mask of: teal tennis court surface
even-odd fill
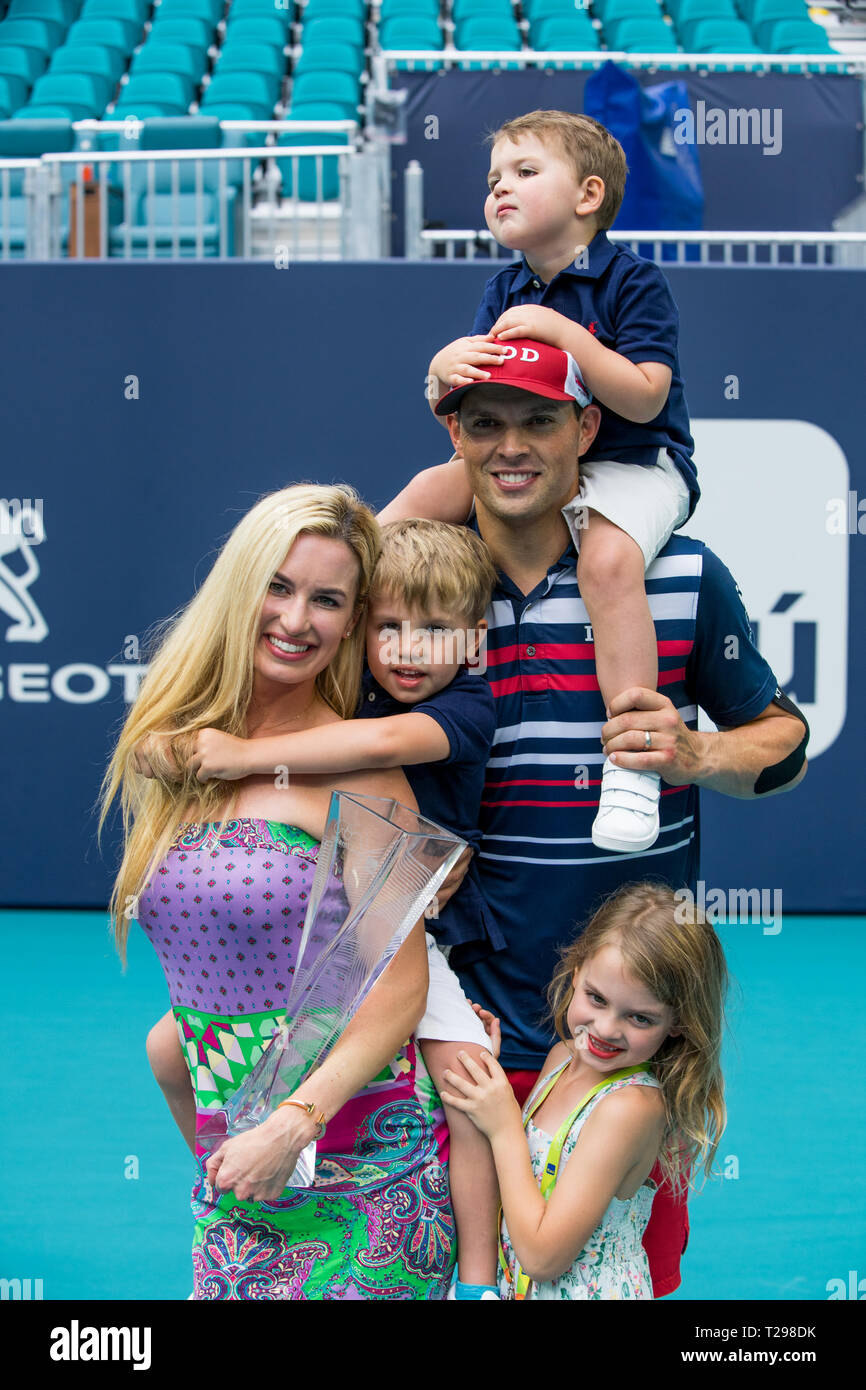
[[[0,911],[0,932],[7,989],[3,1010],[3,1209],[0,1218],[0,1278],[40,1280],[47,1299],[185,1299],[191,1288],[190,1158],[150,1075],[144,1049],[146,1031],[169,1005],[156,955],[138,930],[132,931],[127,974],[122,972],[100,912]],[[858,1174],[866,1136],[866,1098],[860,1072],[866,1037],[861,984],[866,972],[866,920],[861,917],[790,917],[775,936],[756,924],[718,925],[734,980],[725,1053],[729,1119],[716,1166],[731,1176],[715,1179],[690,1199],[692,1234],[676,1299],[827,1300],[830,1290],[853,1289],[866,1273],[866,1218]]]

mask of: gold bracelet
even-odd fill
[[[313,1101],[305,1102],[299,1100],[287,1099],[280,1103],[276,1108],[278,1109],[284,1106],[291,1106],[303,1109],[310,1117],[318,1127],[317,1139],[320,1139],[324,1134],[326,1130],[326,1121],[324,1112],[320,1110],[317,1116],[316,1112],[316,1106]]]

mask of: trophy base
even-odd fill
[[[249,1125],[229,1127],[227,1114],[223,1109],[209,1115],[196,1132],[197,1145],[208,1154],[216,1153],[225,1141],[256,1126]],[[295,1167],[287,1183],[286,1188],[307,1188],[313,1185],[315,1174],[317,1142],[313,1139],[300,1153]]]

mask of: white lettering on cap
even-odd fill
[[[505,359],[517,356],[517,349],[513,346],[509,344],[503,344],[501,348],[502,355]]]
[[[539,360],[539,354],[537,350],[525,347],[521,350],[520,357],[521,361],[530,362],[534,362]]]

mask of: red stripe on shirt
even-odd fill
[[[599,690],[597,676],[573,673],[539,672],[537,673],[524,673],[489,682],[493,695],[497,698],[521,692],[536,692],[548,690],[564,691]],[[684,667],[675,670],[659,672],[659,686],[682,681],[685,675]]]
[[[536,643],[504,646],[494,650],[488,649],[486,656],[488,666],[504,664],[509,661],[543,659],[555,661],[564,659],[583,660],[595,660],[595,648],[593,643]],[[669,640],[656,642],[659,657],[667,657],[688,655],[694,646],[692,640]],[[534,657],[527,656],[527,645],[534,645],[535,653]]]

